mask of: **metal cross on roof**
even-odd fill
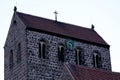
[[[58,15],[57,11],[53,12],[55,13],[55,19],[57,22],[57,13]]]

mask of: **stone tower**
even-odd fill
[[[11,23],[7,38],[4,46],[5,56],[5,80],[62,80],[61,77],[62,73],[65,71],[64,68],[64,63],[67,63],[77,65],[85,66],[91,68],[104,70],[109,71],[111,71],[110,53],[109,49],[109,45],[105,42],[101,36],[99,36],[97,32],[92,28],[93,29],[86,28],[79,26],[61,22],[48,19],[31,15],[19,12],[18,12],[16,8],[15,7],[13,17]],[[72,80],[72,79],[73,78],[69,79]]]

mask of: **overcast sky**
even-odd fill
[[[6,39],[9,27],[10,27],[11,19],[13,15],[13,10],[14,6],[17,6],[17,10],[21,12],[47,18],[51,19],[55,19],[54,11],[57,10],[58,14],[58,21],[60,21],[77,25],[85,27],[91,28],[91,24],[94,24],[95,28],[95,29],[104,39],[110,46],[111,61],[112,65],[112,70],[118,72],[120,72],[120,52],[119,54],[120,36],[120,0],[0,0],[0,40],[0,80],[5,80],[3,79],[4,73],[4,51],[3,47]]]

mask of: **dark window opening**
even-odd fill
[[[101,56],[96,53],[93,55],[93,66],[96,68],[101,68],[102,64],[101,66]]]
[[[11,50],[10,53],[9,62],[10,60],[9,65],[10,69],[12,69],[14,64],[13,61],[13,50]]]
[[[16,24],[17,23],[15,19],[13,23]]]
[[[13,22],[14,25],[17,25],[17,21],[15,19]]]
[[[19,43],[17,47],[17,63],[20,63],[21,61],[21,44]]]
[[[99,57],[100,56],[96,55],[96,67],[99,68]]]
[[[83,57],[82,50],[81,49],[76,49],[76,64],[81,65],[83,62],[83,58],[82,55]]]
[[[45,60],[46,57],[45,52],[45,49],[46,47],[44,43],[42,46],[42,54],[43,52],[42,56]]]
[[[96,59],[94,54],[93,57],[93,66],[96,67]]]
[[[46,46],[45,42],[41,41],[39,44],[39,58],[41,58],[45,59],[46,57]]]
[[[64,62],[64,48],[61,44],[58,48],[58,60],[62,62]]]

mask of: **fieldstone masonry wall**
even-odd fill
[[[107,70],[111,71],[111,67],[110,56],[109,49],[95,45],[84,43],[79,41],[71,40],[74,41],[74,46],[73,50],[68,49],[66,46],[66,40],[70,40],[72,39],[64,38],[52,35],[39,32],[29,30],[28,29],[26,33],[27,35],[27,68],[28,72],[27,77],[28,75],[28,80],[59,80],[59,78],[62,72],[62,67],[63,63],[58,61],[58,48],[59,44],[63,44],[65,48],[65,62],[71,63],[72,64],[76,64],[76,60],[75,53],[76,48],[79,47],[83,49],[84,53],[84,66],[93,67],[93,53],[94,51],[98,51],[100,53],[102,60],[102,67],[101,69]],[[38,57],[39,51],[38,44],[40,40],[45,40],[47,44],[46,53],[46,59],[43,59]]]

